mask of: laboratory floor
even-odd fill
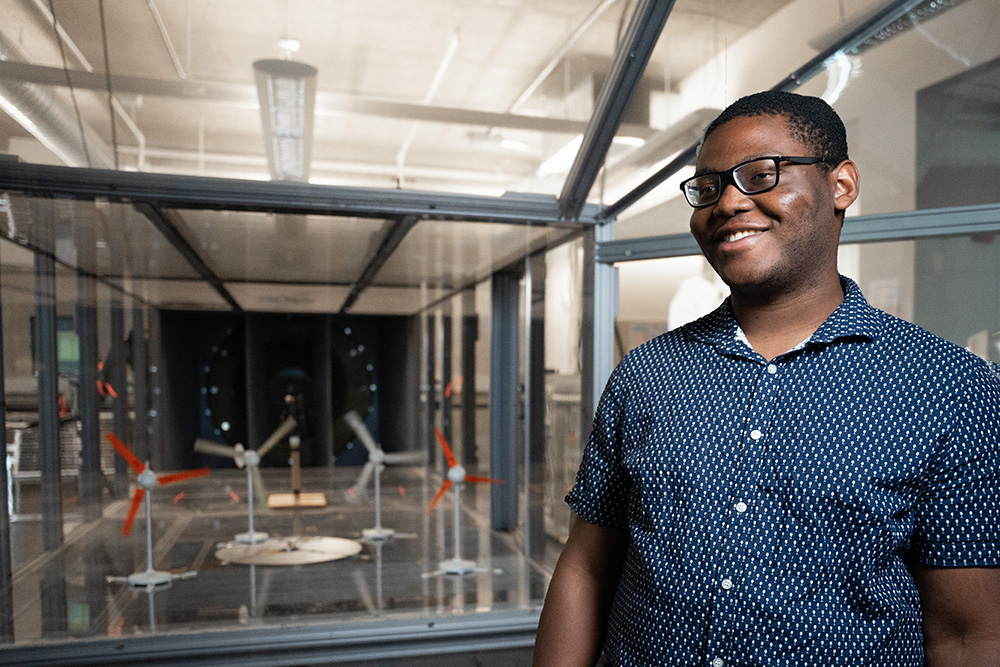
[[[421,466],[389,466],[381,476],[381,526],[395,531],[389,539],[366,539],[362,531],[376,527],[374,492],[369,482],[367,492],[351,492],[361,468],[303,469],[302,491],[324,501],[326,506],[254,510],[254,532],[267,532],[270,541],[247,546],[235,538],[248,530],[247,478],[243,471],[229,468],[150,490],[152,569],[148,562],[145,507],[139,509],[130,536],[120,532],[131,504],[129,496],[112,497],[107,487],[99,518],[87,521],[70,482],[64,486],[63,547],[44,551],[38,484],[22,483],[11,525],[11,554],[13,563],[14,653],[0,647],[0,663],[39,655],[54,646],[62,651],[97,640],[130,640],[166,636],[175,638],[173,645],[191,648],[191,636],[233,642],[235,630],[255,630],[273,637],[283,629],[322,628],[335,634],[339,627],[347,634],[361,628],[386,645],[400,627],[453,628],[454,638],[406,661],[415,666],[441,652],[432,664],[529,664],[530,646],[505,646],[499,640],[494,650],[461,651],[462,621],[473,619],[488,627],[493,619],[512,614],[536,618],[558,550],[557,541],[535,546],[533,559],[525,558],[523,534],[501,532],[490,529],[488,484],[466,484],[462,496],[459,557],[477,570],[459,576],[439,571],[455,558],[454,488],[446,493],[431,513],[425,512],[443,479]],[[364,642],[355,642],[353,664],[398,664],[399,653],[372,651],[364,658]],[[261,469],[265,485],[272,494],[291,491],[288,469]],[[331,650],[306,662],[261,661],[255,664],[332,664],[343,661]],[[151,569],[171,581],[147,587],[140,575]],[[329,561],[345,544],[350,555]],[[237,562],[250,551],[252,563]]]

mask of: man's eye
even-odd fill
[[[759,183],[764,183],[773,181],[775,177],[775,172],[772,170],[762,170],[752,174],[750,178],[752,182]]]

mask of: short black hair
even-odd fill
[[[728,107],[706,128],[701,143],[708,139],[710,134],[724,124],[736,118],[769,115],[783,116],[787,120],[795,138],[812,147],[816,156],[824,158],[825,162],[820,167],[829,170],[848,158],[846,129],[840,117],[830,105],[820,98],[783,91],[768,90],[745,96],[737,100]]]

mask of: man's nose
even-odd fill
[[[734,183],[729,182],[724,184],[723,188],[718,200],[715,205],[716,209],[724,213],[746,210],[754,204],[750,197],[739,190]]]

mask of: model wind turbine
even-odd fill
[[[374,475],[375,517],[375,527],[363,529],[362,534],[364,539],[374,541],[386,540],[396,535],[393,529],[383,527],[381,521],[381,475],[386,463],[409,463],[417,460],[412,453],[385,453],[377,443],[358,414],[353,410],[346,413],[343,418],[355,433],[368,452],[368,460],[364,465],[356,483],[349,490],[350,495],[355,496],[366,487],[369,479]],[[424,454],[418,454],[422,460]]]
[[[294,417],[288,416],[257,450],[245,449],[240,443],[232,447],[201,438],[195,440],[194,449],[200,453],[230,458],[234,460],[238,468],[245,468],[247,473],[248,523],[248,532],[238,534],[233,538],[237,543],[252,544],[264,541],[269,537],[267,533],[254,531],[254,502],[255,496],[260,504],[266,506],[266,496],[259,466],[261,459],[291,431],[296,427],[297,423]]]
[[[108,440],[136,473],[136,488],[131,501],[130,508],[122,528],[122,534],[126,536],[130,534],[139,506],[145,498],[146,514],[146,531],[147,569],[143,572],[138,572],[126,577],[109,577],[107,580],[126,583],[135,588],[144,588],[148,591],[155,589],[169,587],[174,580],[196,576],[196,572],[173,573],[154,570],[152,562],[152,536],[151,503],[147,492],[155,487],[209,474],[209,468],[204,468],[158,476],[147,465],[142,463],[114,433],[108,433]]]
[[[435,432],[449,466],[446,478],[428,507],[426,514],[429,515],[443,495],[451,486],[455,486],[454,513],[454,557],[440,562],[438,570],[424,575],[425,577],[441,575],[448,575],[459,576],[468,574],[489,572],[489,568],[479,568],[474,561],[461,558],[461,493],[465,483],[505,483],[505,481],[486,477],[468,475],[464,467],[458,464],[447,442],[439,428],[435,426]]]

